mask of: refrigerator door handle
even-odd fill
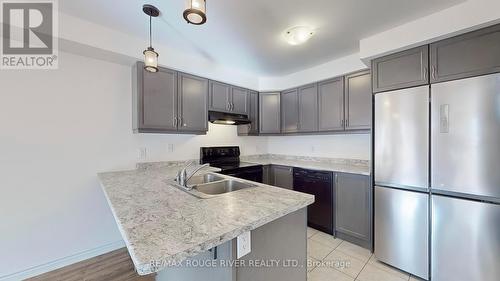
[[[441,105],[440,106],[440,118],[439,116],[440,124],[440,133],[448,133],[449,131],[449,104],[443,104]]]

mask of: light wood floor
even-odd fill
[[[131,259],[126,248],[123,248],[94,258],[73,264],[57,270],[53,271],[28,279],[30,281],[155,281],[155,276],[153,275],[142,277],[136,273]]]

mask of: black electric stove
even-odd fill
[[[262,183],[263,175],[262,165],[258,164],[240,161],[240,150],[238,146],[229,146],[225,147],[200,147],[200,164],[210,164],[210,166],[219,168],[223,171],[219,173],[231,176],[244,179]]]

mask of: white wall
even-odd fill
[[[305,156],[339,158],[353,159],[370,160],[370,140],[371,138],[369,134],[353,134],[351,135],[323,135],[319,136],[315,135],[307,136],[276,136],[268,137],[268,153],[277,154],[283,154]]]
[[[265,153],[267,143],[265,138],[248,137],[240,138],[236,136],[236,126],[211,125],[207,136],[177,135],[138,135],[131,132],[131,71],[130,67],[60,52],[59,70],[50,71],[0,71],[1,100],[0,107],[0,185],[2,189],[0,200],[0,280],[4,276],[38,266],[32,272],[50,268],[50,262],[83,253],[82,257],[122,245],[120,236],[98,183],[96,172],[133,168],[137,160],[137,149],[145,146],[148,150],[148,160],[177,160],[198,158],[200,145],[242,145],[244,154]],[[174,153],[169,153],[167,149],[168,142],[174,144]]]
[[[352,72],[368,68],[359,58],[359,54],[357,53],[330,61],[320,65],[297,72],[288,75],[276,77],[259,77],[259,87],[260,91],[268,91],[283,90],[299,86],[306,85],[306,84],[343,75]]]
[[[416,20],[360,40],[360,58],[367,62],[371,59],[401,50],[410,48],[433,42],[469,31],[500,22],[500,1],[496,0],[467,0],[465,2],[449,8]]]

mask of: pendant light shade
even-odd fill
[[[183,14],[184,19],[189,23],[197,25],[201,25],[205,23],[207,19],[206,16],[206,1],[204,0],[187,0],[187,4],[186,9]]]
[[[159,54],[156,52],[152,46],[152,17],[159,17],[160,12],[157,8],[152,5],[147,4],[143,6],[143,12],[149,16],[149,35],[150,43],[148,48],[143,52],[144,56],[144,65],[145,63],[144,69],[149,72],[158,72],[158,58]]]

